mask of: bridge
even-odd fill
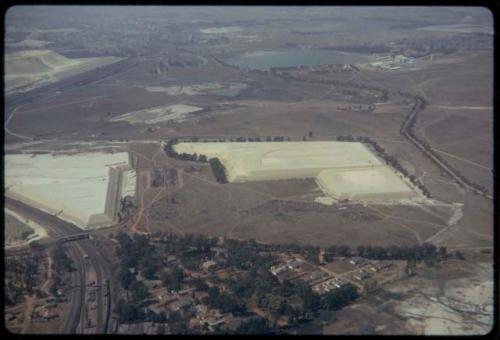
[[[88,239],[90,238],[90,234],[88,233],[78,233],[80,234],[76,234],[62,237],[56,239],[54,242],[64,243],[69,242],[76,241],[82,239]]]
[[[92,239],[92,236],[88,233],[80,233],[71,235],[60,237],[56,239],[46,240],[37,241],[40,246],[48,246],[59,243],[64,243],[76,241],[84,239]],[[27,254],[34,250],[29,244],[27,245],[21,246],[14,248],[4,250],[6,256],[14,256],[18,255]]]

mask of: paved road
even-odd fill
[[[77,270],[72,273],[72,280],[74,285],[80,287],[71,291],[68,295],[69,299],[68,303],[70,307],[69,311],[64,315],[65,319],[61,327],[61,332],[67,334],[73,334],[78,332],[77,328],[81,318],[81,311],[84,304],[86,277],[84,253],[89,256],[90,264],[96,270],[96,283],[98,286],[105,287],[106,282],[111,276],[111,264],[106,262],[102,254],[93,243],[91,240],[86,239],[67,243],[69,255],[75,264]],[[81,229],[52,215],[31,207],[20,202],[5,196],[5,204],[10,208],[46,227],[50,236],[55,237],[67,236],[82,233]],[[104,309],[104,304],[106,289],[100,288],[97,295],[97,333],[101,334],[104,333],[105,317],[108,313]],[[105,308],[112,308],[109,305]]]

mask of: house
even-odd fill
[[[278,266],[271,266],[270,269],[271,273],[276,276],[279,274],[288,270],[288,266],[286,265],[280,265]]]
[[[215,270],[217,267],[217,262],[213,261],[214,260],[210,260],[205,262],[202,264],[202,269],[207,272],[210,271]]]
[[[225,257],[227,254],[227,249],[226,249],[219,247],[212,247],[211,246],[210,251],[215,253],[215,258],[221,257]]]
[[[358,257],[354,257],[348,262],[354,265],[362,265],[366,263],[366,260],[362,259],[364,258]]]
[[[308,276],[308,280],[313,281],[323,277],[326,275],[324,272],[320,271],[314,271]]]
[[[45,320],[50,320],[58,317],[59,316],[56,312],[52,312],[50,308],[44,308],[42,313],[43,313],[42,315]]]
[[[222,318],[209,317],[201,320],[200,319],[200,324],[202,325],[206,324],[208,327],[211,332],[218,330],[224,323],[225,325],[225,320],[226,319]]]
[[[175,255],[170,255],[169,257],[168,255],[165,261],[166,266],[167,265],[171,265],[177,262],[177,259]]]
[[[360,281],[365,279],[369,277],[369,276],[365,271],[361,270],[358,271],[353,274],[353,277]]]
[[[202,319],[206,317],[208,313],[208,309],[209,310],[207,305],[199,304],[195,306],[196,313],[196,317],[199,319]]]
[[[288,262],[287,260],[287,265],[290,270],[294,270],[299,268],[301,267],[303,263],[301,261],[295,260],[289,260]]]
[[[170,308],[174,311],[180,311],[185,310],[193,304],[193,300],[188,296],[184,296],[179,298],[175,301],[170,304]]]

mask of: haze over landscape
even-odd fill
[[[9,332],[25,334],[174,334],[477,335],[489,333],[493,325],[493,15],[482,7],[341,7],[11,6],[5,16],[4,122],[5,324]]]

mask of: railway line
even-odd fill
[[[73,285],[78,289],[73,289],[68,293],[69,297],[68,303],[69,309],[65,314],[65,318],[61,326],[61,332],[67,334],[73,334],[78,332],[78,326],[82,320],[82,308],[85,304],[86,271],[85,254],[88,254],[90,265],[95,269],[96,275],[96,285],[103,288],[111,278],[111,265],[104,258],[102,254],[92,242],[91,240],[84,238],[83,239],[68,243],[68,251],[69,255],[75,264],[77,270],[72,273],[72,279]],[[82,237],[82,230],[77,227],[54,216],[31,207],[5,196],[5,201],[6,205],[47,228],[50,235],[64,239],[70,239],[74,236]],[[101,288],[97,293],[97,312],[96,333],[102,334],[107,332],[106,326],[110,323],[107,319],[110,315],[111,304],[109,298],[104,311],[105,296],[106,290]]]

